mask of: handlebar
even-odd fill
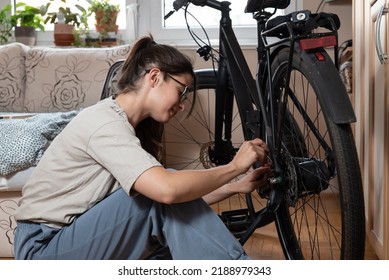
[[[220,5],[218,1],[212,0],[177,0],[173,2],[173,6],[176,11],[189,3],[191,3],[194,5],[199,6],[203,6],[208,5],[206,6],[213,5]],[[211,3],[208,3],[209,2]],[[213,2],[215,3],[212,3]]]
[[[173,6],[174,10],[170,12],[165,16],[165,20],[169,17],[176,11],[177,11],[188,4],[191,3],[194,5],[199,6],[207,6],[218,10],[222,10],[222,6],[221,1],[213,0],[177,0],[173,2]]]
[[[177,11],[184,6],[188,4],[188,0],[177,0],[173,2],[173,7],[175,11]]]
[[[265,8],[271,8],[269,7],[280,9],[284,9],[289,6],[291,0],[260,0],[262,1],[254,0],[249,0],[245,11],[248,13],[258,11]],[[173,2],[173,7],[175,11],[177,11],[190,3],[197,6],[206,6],[222,11],[223,3],[225,0],[218,1],[216,0],[177,0]],[[174,11],[170,12],[173,13]]]

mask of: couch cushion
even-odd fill
[[[100,98],[103,85],[108,71],[111,65],[116,61],[127,57],[130,49],[129,45],[107,48],[72,48],[68,49],[35,47],[29,50],[26,57],[26,95],[24,104],[27,112],[53,112],[73,110],[86,107],[96,103]]]
[[[21,191],[24,185],[27,181],[35,168],[34,166],[30,167],[22,170],[5,175],[0,175],[0,195],[2,192],[17,191]]]
[[[29,47],[19,43],[14,43],[6,45],[0,46],[0,112],[23,112],[23,107],[25,95],[25,55]]]
[[[46,113],[37,114],[28,118],[22,119],[0,120],[0,135],[5,136],[0,138],[0,175],[7,175],[29,167],[34,166],[38,163],[47,147],[51,142],[63,129],[79,111],[74,110],[68,112]]]

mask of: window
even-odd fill
[[[127,29],[126,24],[126,4],[135,2],[138,0],[110,0],[110,3],[116,3],[120,5],[121,12],[119,14],[117,21],[120,31],[124,31]],[[37,45],[46,45],[50,46],[53,45],[53,32],[54,26],[51,24],[47,24],[44,32],[38,32],[38,38]],[[24,0],[0,0],[0,7],[10,3],[15,6],[15,3],[22,2],[32,6],[39,6],[48,2],[48,1]],[[67,0],[65,4],[70,6],[76,3],[80,3],[84,7],[88,7],[86,0]],[[94,17],[90,17],[89,22],[89,27],[92,31],[94,28]],[[52,11],[58,10],[53,2],[49,10]],[[64,6],[60,0],[56,0],[61,4],[57,4],[57,7]],[[74,11],[77,11],[76,7]]]
[[[255,23],[253,19],[251,14],[243,13],[247,2],[240,0],[229,0],[231,9],[230,15],[234,26],[249,26],[254,27]],[[203,26],[212,27],[218,27],[220,18],[220,12],[216,10],[197,6],[191,5],[189,10],[197,19]],[[168,20],[162,22],[165,28],[186,28],[182,11],[180,11],[179,14],[171,16]],[[163,6],[164,10],[163,14],[166,14],[172,10],[174,0],[163,0],[164,4]],[[192,21],[190,26],[198,26],[197,22]]]
[[[142,36],[151,32],[158,42],[184,46],[192,46],[194,43],[185,27],[183,19],[183,11],[179,11],[172,15],[165,24],[163,17],[168,11],[172,10],[172,4],[173,0],[110,0],[121,5],[121,12],[118,19],[119,27],[123,33],[122,38],[128,43],[129,34],[135,33],[135,36]],[[232,18],[238,39],[242,45],[255,45],[256,41],[255,32],[255,23],[250,14],[243,13],[247,0],[229,0],[232,4]],[[210,38],[216,39],[218,36],[218,28],[215,27],[215,23],[209,23],[211,9],[206,7],[201,8],[191,5],[191,11],[198,17],[199,12],[194,11],[193,8],[200,9],[200,16],[204,14],[208,26],[207,31]],[[48,26],[45,32],[38,33],[38,44],[46,44],[51,45],[53,36],[51,32],[54,26]],[[138,3],[138,11],[130,25],[126,25],[126,6]],[[286,9],[285,13],[300,9],[302,9],[301,0],[291,0],[290,6]],[[23,2],[38,6],[39,2],[35,0],[0,0],[0,7],[11,2]],[[93,28],[94,20],[92,17],[90,27]],[[68,3],[73,2],[77,2],[77,0],[67,0]],[[204,19],[201,19],[204,25]],[[86,0],[79,0],[80,2]],[[45,1],[40,3],[47,3]]]
[[[58,11],[58,8],[62,6],[66,6],[70,7],[72,11],[76,12],[79,10],[75,6],[76,3],[82,6],[87,9],[88,5],[87,1],[83,0],[67,0],[65,4],[58,0],[59,1],[53,1],[50,6],[49,12],[54,12]],[[126,21],[125,17],[126,13],[125,14],[126,8],[125,1],[119,0],[111,0],[110,3],[113,4],[119,4],[121,11],[125,11],[119,14],[117,21],[120,29],[126,29]],[[26,3],[28,5],[38,7],[45,4],[50,1],[41,2],[34,0],[11,0],[14,5],[19,2]],[[94,18],[93,16],[88,19],[88,24],[90,29],[93,30],[94,28]],[[54,25],[49,23],[45,25],[45,31],[49,31],[54,29]]]
[[[163,16],[173,9],[173,0],[143,0],[139,2],[139,35],[144,35],[150,32],[158,42],[184,46],[192,46],[194,43],[186,29],[184,18],[184,12],[181,10],[175,13],[165,22]],[[232,10],[231,17],[237,37],[241,45],[256,45],[256,24],[251,14],[245,14],[244,9],[248,0],[229,0]],[[191,4],[190,10],[206,28],[209,37],[214,40],[218,38],[219,32],[217,27],[220,16],[220,12],[214,11],[210,8],[206,7],[197,7]],[[289,8],[284,12],[288,12],[296,9],[300,0],[292,0]],[[203,35],[200,28],[193,28],[199,36]]]

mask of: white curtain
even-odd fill
[[[126,6],[126,10],[127,14],[126,18],[127,22],[127,27],[125,33],[124,31],[125,37],[123,38],[126,43],[131,43],[135,41],[137,39],[138,35],[138,8],[139,4],[135,3]]]

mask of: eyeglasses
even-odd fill
[[[180,93],[179,97],[179,101],[182,102],[184,102],[187,98],[190,92],[191,93],[193,90],[193,88],[188,86],[184,84],[167,73],[167,76],[176,82],[180,85],[184,87],[184,90]],[[150,69],[146,70],[145,69],[145,73],[148,73],[152,70]]]
[[[193,91],[193,88],[186,85],[181,82],[170,75],[168,73],[167,76],[176,82],[180,85],[184,87],[184,89],[181,93],[179,97],[179,101],[182,102],[186,100],[189,94],[189,93]]]

